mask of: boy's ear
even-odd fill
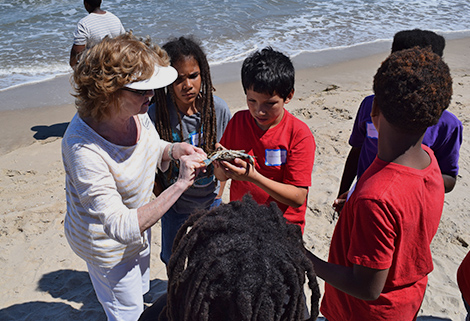
[[[374,98],[372,106],[372,109],[370,115],[372,117],[378,116],[380,114],[380,110],[378,106],[375,98]]]
[[[292,90],[288,95],[284,101],[284,105],[285,104],[289,103],[292,98],[293,98],[295,90],[293,88]]]
[[[381,114],[380,108],[379,108],[375,98],[374,98],[370,115],[372,122],[375,127],[377,131],[379,131],[380,121],[382,119]]]

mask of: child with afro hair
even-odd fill
[[[374,87],[375,97],[371,114],[374,125],[378,131],[378,154],[374,161],[361,177],[341,213],[332,238],[328,263],[309,253],[318,276],[325,280],[325,292],[321,306],[321,312],[329,321],[344,320],[412,320],[416,318],[424,296],[428,275],[433,269],[430,244],[438,228],[444,201],[444,185],[439,167],[431,149],[421,143],[427,127],[437,123],[442,113],[449,105],[452,93],[452,82],[449,69],[439,56],[426,49],[413,48],[393,53],[384,61],[374,77]]]

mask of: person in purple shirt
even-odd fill
[[[333,205],[336,211],[340,212],[345,201],[349,190],[357,175],[357,181],[375,158],[377,154],[377,131],[372,123],[370,116],[374,95],[366,97],[360,105],[349,141],[351,148],[346,161],[342,177],[338,196]],[[462,143],[462,135],[463,127],[461,121],[454,115],[446,109],[436,125],[428,128],[424,136],[423,143],[432,149],[439,164],[443,178],[446,193],[452,191],[455,185],[458,172],[459,149]],[[392,53],[397,51],[414,47],[431,47],[434,53],[442,57],[445,45],[445,41],[443,37],[431,31],[415,29],[402,31],[395,34],[392,46]]]

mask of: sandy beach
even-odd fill
[[[44,106],[38,102],[35,108],[13,109],[8,104],[17,104],[23,98],[34,105],[35,95],[48,95],[58,90],[71,91],[67,78],[67,83],[33,86],[23,86],[7,92],[0,92],[0,207],[1,215],[0,238],[0,285],[2,294],[0,298],[0,320],[105,320],[105,316],[95,296],[84,262],[72,252],[64,236],[63,225],[66,208],[64,187],[65,175],[61,158],[61,138],[75,111],[72,96],[64,105]],[[389,53],[385,52],[322,67],[298,69],[296,77],[296,91],[293,101],[286,106],[288,110],[308,125],[316,139],[317,147],[307,212],[307,222],[304,237],[307,246],[322,258],[327,258],[329,244],[337,218],[331,206],[338,190],[345,159],[349,150],[348,140],[361,99],[372,93],[372,78],[381,62]],[[470,182],[470,144],[465,135],[469,128],[470,114],[464,110],[470,105],[470,38],[447,41],[444,58],[452,70],[454,94],[449,110],[461,120],[464,126],[464,140],[460,156],[460,171],[455,189],[446,196],[440,227],[432,243],[434,270],[429,276],[428,286],[418,320],[464,320],[465,311],[456,282],[457,267],[470,248],[469,188]],[[160,245],[160,224],[153,226],[151,289],[145,300],[150,303],[165,289],[166,271],[159,258]],[[232,112],[245,108],[244,94],[239,81],[216,83],[216,94],[227,102]],[[224,201],[229,201],[225,190]],[[49,86],[47,90],[40,89]]]

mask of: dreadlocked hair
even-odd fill
[[[316,320],[318,315],[319,289],[312,263],[306,255],[299,226],[287,223],[274,201],[269,207],[259,205],[247,194],[242,201],[235,201],[216,208],[191,215],[180,229],[175,239],[172,256],[169,261],[168,272],[169,277],[167,306],[162,312],[161,316],[166,314],[169,320],[178,321],[190,320],[195,321],[226,320],[248,321],[263,320],[304,320],[305,306],[303,287],[307,274],[309,287],[312,291],[311,302],[311,320]]]
[[[214,89],[212,83],[210,73],[210,68],[205,54],[194,38],[190,37],[186,37],[174,38],[161,47],[168,53],[170,58],[172,67],[177,62],[191,57],[195,59],[199,66],[201,74],[201,90],[196,101],[197,110],[201,113],[201,123],[197,131],[198,131],[200,146],[207,154],[213,151],[217,142],[217,136],[216,116],[214,106],[213,93]],[[156,128],[163,140],[173,142],[173,137],[171,127],[169,114],[165,92],[165,89],[155,90],[154,100],[156,104]],[[173,104],[177,108],[172,87],[170,84],[166,89],[170,94]],[[177,113],[181,125],[181,121],[180,112]],[[180,128],[180,138],[184,139]],[[201,138],[201,125],[203,133]]]

